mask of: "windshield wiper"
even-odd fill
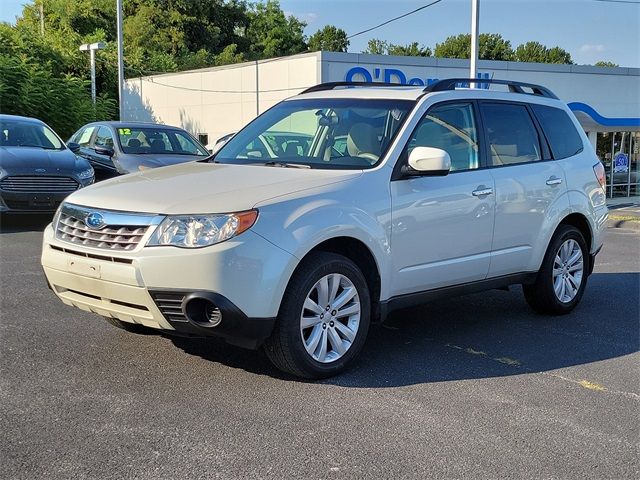
[[[306,164],[292,163],[283,162],[275,161],[264,162],[264,165],[267,166],[281,167],[288,168],[298,168],[309,169],[313,168],[311,166]]]
[[[60,150],[54,147],[48,147],[40,145],[34,145],[24,144],[20,144],[19,147],[38,148],[46,150]]]

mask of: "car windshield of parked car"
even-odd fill
[[[415,104],[415,101],[378,99],[302,99],[282,102],[260,116],[230,139],[215,155],[214,161],[223,164],[260,164],[272,166],[300,166],[308,168],[339,169],[365,169],[374,167],[385,154],[396,133]]]
[[[209,156],[208,150],[200,145],[184,131],[175,129],[151,127],[131,127],[127,128],[116,128],[122,151],[127,154],[159,154]]]
[[[65,148],[64,144],[52,130],[44,124],[19,120],[2,120],[0,123],[0,146],[11,147],[24,147],[39,148],[47,150],[61,150]]]

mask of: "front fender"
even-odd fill
[[[339,237],[349,237],[360,241],[369,249],[377,265],[381,280],[381,293],[383,299],[389,288],[388,284],[390,264],[390,194],[387,186],[385,190],[377,189],[372,186],[365,192],[357,192],[357,182],[349,182],[354,188],[345,188],[344,184],[326,191],[320,192],[316,195],[282,200],[277,203],[263,206],[257,205],[261,215],[252,230],[292,255],[300,262],[313,249],[324,241]],[[381,193],[387,191],[387,196]]]

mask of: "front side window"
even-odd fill
[[[573,156],[579,153],[583,150],[583,144],[582,139],[568,115],[564,110],[558,108],[533,104],[532,108],[549,143],[554,159],[561,159]]]
[[[153,127],[131,127],[127,128],[118,128],[117,132],[122,151],[127,154],[159,154],[188,155],[207,156],[209,153],[185,132],[171,128]]]
[[[520,104],[492,103],[482,103],[480,107],[482,112],[487,139],[490,151],[490,161],[492,166],[501,166],[532,162],[542,160],[541,149],[537,131],[526,107]]]
[[[468,103],[448,103],[432,106],[418,124],[409,141],[408,148],[408,154],[414,147],[432,147],[441,149],[447,152],[451,159],[451,171],[459,171],[479,168],[477,131],[474,118],[472,105]]]
[[[100,126],[98,129],[95,140],[94,145],[104,147],[113,148],[114,144],[113,136],[110,129],[105,126]]]
[[[3,120],[0,124],[0,146],[13,147],[24,147],[39,148],[47,150],[60,150],[65,148],[58,136],[48,127],[44,124],[19,120]]]
[[[376,99],[337,99],[290,100],[280,103],[257,118],[228,141],[215,156],[215,162],[226,164],[293,164],[325,169],[365,169],[374,167],[384,155],[396,133],[415,104],[416,101]]]

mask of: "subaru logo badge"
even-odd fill
[[[88,215],[85,219],[85,224],[89,227],[95,229],[99,228],[104,225],[104,219],[103,217],[100,213],[94,212]]]
[[[42,168],[39,168],[35,169],[35,172],[38,173],[45,173],[46,171],[46,169]]]

